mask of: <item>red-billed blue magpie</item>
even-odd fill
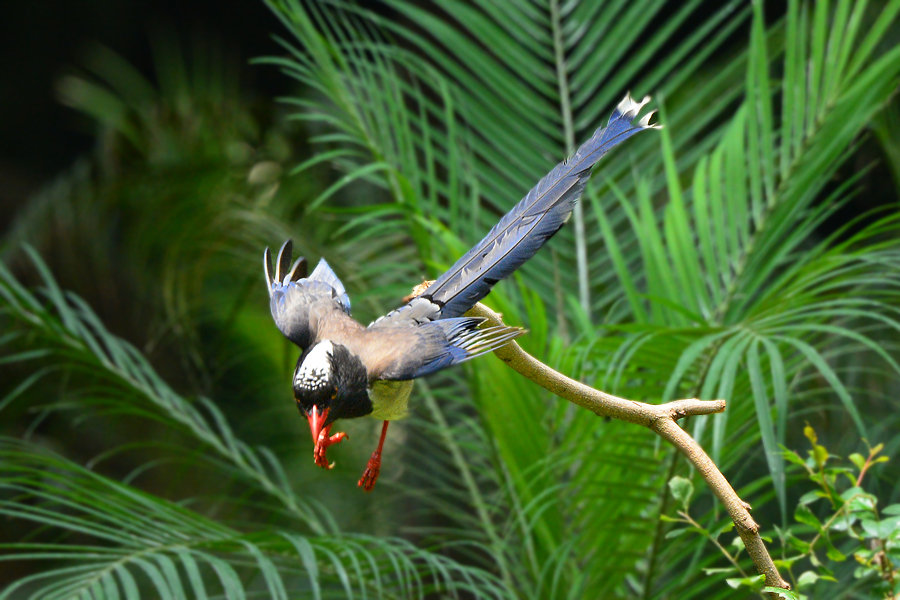
[[[358,485],[370,492],[380,472],[381,454],[389,421],[405,416],[412,380],[492,351],[525,332],[521,328],[503,326],[479,328],[482,319],[461,316],[491,291],[492,286],[523,264],[567,221],[590,176],[592,168],[608,150],[642,130],[659,126],[649,124],[652,111],[636,122],[640,109],[650,100],[647,96],[638,104],[628,94],[615,109],[606,126],[597,130],[571,157],[554,168],[469,251],[420,295],[365,327],[351,317],[350,300],[341,282],[323,258],[309,277],[304,276],[305,262],[302,258],[291,264],[291,241],[284,243],[276,259],[274,275],[268,247],[263,256],[272,316],[279,330],[302,350],[293,375],[293,392],[298,409],[308,420],[314,444],[314,461],[320,467],[331,468],[326,456],[326,448],[346,438],[346,433],[329,433],[336,419],[371,416],[384,421],[378,444]]]

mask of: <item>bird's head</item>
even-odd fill
[[[293,377],[293,389],[296,402],[301,414],[307,417],[314,443],[318,445],[323,431],[327,432],[331,424],[338,419],[364,416],[372,411],[372,405],[367,392],[368,382],[367,371],[361,360],[342,345],[326,340],[309,347],[299,358]]]

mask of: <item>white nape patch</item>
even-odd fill
[[[317,344],[312,348],[295,373],[294,382],[294,387],[310,390],[317,390],[326,386],[331,375],[331,360],[334,349],[332,341],[326,340]]]

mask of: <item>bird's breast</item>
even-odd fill
[[[408,401],[413,384],[413,380],[403,381],[376,380],[367,390],[373,408],[371,416],[381,420],[396,420],[406,417],[408,413]]]

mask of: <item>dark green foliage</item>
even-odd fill
[[[688,526],[671,530],[667,537],[676,537],[688,532],[698,533],[712,543],[736,567],[714,570],[730,575],[729,583],[732,587],[775,592],[789,600],[805,600],[822,597],[835,598],[879,597],[891,600],[900,590],[900,503],[879,507],[878,498],[863,487],[872,468],[890,460],[881,454],[883,443],[868,449],[867,456],[854,452],[846,459],[831,454],[819,441],[813,427],[806,425],[803,432],[812,446],[805,459],[792,450],[784,450],[784,458],[797,470],[798,465],[813,487],[799,497],[792,524],[783,528],[775,528],[777,535],[770,548],[776,563],[792,586],[791,590],[766,587],[762,578],[749,575],[739,568],[737,559],[744,548],[730,523],[712,532],[702,527],[689,515],[689,497],[682,505],[677,518],[661,515],[664,521]],[[676,490],[691,486],[690,480],[676,477],[669,481],[675,497],[679,496]],[[735,538],[729,545],[723,534]]]
[[[416,386],[414,419],[392,426],[379,488],[368,497],[354,487],[375,431],[372,423],[347,423],[352,438],[334,451],[335,471],[315,470],[305,429],[288,394],[295,349],[282,340],[269,319],[260,263],[262,249],[290,237],[310,260],[325,255],[352,293],[355,315],[364,322],[397,305],[413,284],[446,268],[545,172],[605,119],[626,90],[653,94],[666,130],[643,136],[604,159],[573,222],[511,280],[487,298],[511,325],[527,326],[526,348],[555,368],[618,395],[656,402],[687,396],[729,399],[727,412],[684,424],[712,455],[770,535],[791,519],[799,499],[780,447],[797,447],[803,420],[815,422],[822,445],[848,455],[863,434],[896,456],[900,255],[897,205],[847,219],[866,179],[853,168],[863,142],[879,141],[897,182],[895,105],[900,53],[897,46],[899,2],[788,2],[783,15],[764,15],[760,3],[728,2],[710,14],[707,3],[624,2],[385,3],[377,13],[362,3],[269,1],[284,26],[281,55],[265,59],[301,85],[278,109],[247,103],[224,61],[162,58],[157,82],[149,83],[108,52],[95,55],[88,74],[61,84],[66,101],[99,118],[100,154],[33,199],[5,241],[0,287],[0,408],[4,418],[0,501],[11,526],[2,540],[21,575],[7,597],[314,597],[735,598],[731,567],[755,576],[747,558],[734,552],[736,568],[702,537],[681,534],[661,518],[691,503],[691,527],[715,537],[729,528],[725,517],[685,464],[645,430],[599,419],[544,393],[490,356]],[[889,462],[871,490],[882,506],[897,502],[897,470]]]

